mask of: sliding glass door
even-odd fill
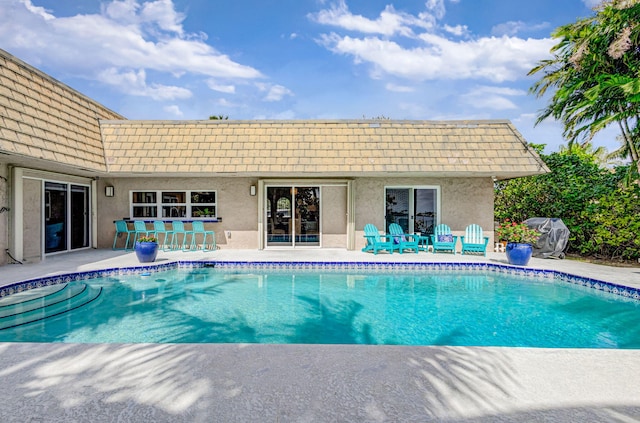
[[[45,238],[45,253],[49,253],[67,250],[67,231],[68,227],[67,222],[68,200],[68,195],[67,184],[59,183],[45,182],[45,212],[44,216]]]
[[[89,247],[90,243],[89,231],[90,225],[90,217],[89,208],[90,204],[89,187],[80,185],[55,182],[45,182],[44,193],[44,223],[45,253],[51,253]]]
[[[89,193],[89,186],[70,185],[71,194],[70,199],[70,229],[71,249],[84,248],[89,247],[89,218],[90,220],[89,209],[90,200]]]
[[[386,214],[385,218],[386,226],[385,231],[391,223],[398,223],[406,233],[414,233],[418,232],[424,235],[428,235],[433,233],[433,228],[437,224],[439,205],[439,189],[436,187],[387,187],[385,191],[386,207]]]
[[[266,210],[266,245],[273,247],[279,246],[286,247],[320,246],[320,187],[290,186],[267,186],[265,206]]]

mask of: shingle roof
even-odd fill
[[[0,152],[11,154],[17,161],[21,159],[38,160],[48,163],[95,171],[102,171],[106,169],[99,125],[99,119],[125,119],[123,117],[40,71],[21,61],[5,51],[0,50]]]
[[[543,173],[549,170],[509,121],[394,121],[390,120],[278,121],[130,121],[0,49],[0,154],[0,159],[20,165],[37,166],[52,170],[68,171],[72,169],[79,174],[120,176],[137,175],[193,176],[246,175],[269,177],[315,176],[491,176],[500,179]]]
[[[499,179],[544,173],[550,171],[509,121],[427,121],[359,120],[316,121],[310,120],[286,121],[230,121],[211,120],[205,121],[101,121],[108,172],[115,176],[119,174],[206,175],[319,176],[411,175],[420,176],[492,176]]]

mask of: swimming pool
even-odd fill
[[[640,301],[572,283],[553,277],[529,277],[524,270],[516,274],[480,269],[415,268],[391,266],[386,272],[355,265],[348,269],[308,270],[303,263],[289,268],[174,268],[158,273],[114,275],[95,278],[85,276],[60,278],[39,288],[4,297],[0,303],[0,342],[209,343],[289,343],[485,346],[573,348],[640,348]],[[34,322],[25,324],[19,317],[26,311]],[[41,312],[38,305],[53,306],[53,311]]]

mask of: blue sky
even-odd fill
[[[510,119],[529,142],[548,144],[546,152],[557,151],[563,141],[559,122],[546,121],[534,128],[536,113],[546,104],[527,92],[534,79],[525,75],[539,60],[547,58],[554,41],[549,37],[554,28],[591,14],[598,0],[405,0],[396,3],[374,0],[243,0],[224,1],[200,0],[0,0],[0,47],[130,119],[207,119],[211,115],[225,115],[232,119],[359,119],[383,116],[395,119]],[[607,130],[593,142],[612,150],[618,147],[615,130]]]

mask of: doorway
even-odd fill
[[[385,190],[385,219],[386,229],[392,223],[398,223],[406,233],[419,233],[423,235],[431,235],[435,226],[438,222],[440,204],[438,187],[387,187]]]
[[[320,186],[267,186],[265,203],[266,243],[266,247],[320,247]]]
[[[89,230],[89,208],[90,202],[88,186],[77,185],[57,182],[45,182],[44,193],[44,227],[45,253],[52,253],[90,247]]]

